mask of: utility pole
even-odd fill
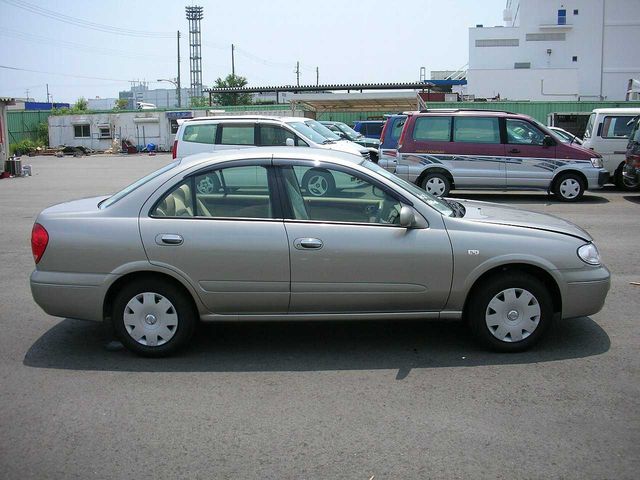
[[[49,103],[50,94],[49,93],[48,82],[46,85],[46,92],[47,98],[46,103]]]
[[[316,84],[318,87],[319,83],[319,67],[316,67]]]
[[[177,96],[178,108],[181,108],[181,74],[180,69],[181,71],[180,64],[180,31],[177,31]]]
[[[29,89],[26,89],[26,99],[28,102],[29,98]]]
[[[235,70],[234,51],[234,44],[232,44],[231,47],[231,55],[232,71],[232,75],[235,79]]]
[[[296,79],[297,85],[298,87],[300,84],[299,79],[300,75],[299,60],[296,64],[296,70],[295,70],[297,81]]]

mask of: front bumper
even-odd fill
[[[603,265],[598,267],[573,270],[560,271],[566,282],[566,286],[563,297],[562,312],[562,318],[572,318],[586,316],[594,314],[600,311],[604,305],[610,286],[610,271]]]
[[[603,168],[588,168],[580,170],[585,174],[588,183],[587,188],[588,190],[602,189],[605,184],[609,182],[610,176],[609,172]]]
[[[640,168],[636,168],[629,165],[630,164],[626,164],[623,168],[623,176],[629,180],[633,182],[640,182]]]

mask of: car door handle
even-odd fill
[[[320,249],[323,247],[323,243],[320,239],[314,238],[299,238],[294,241],[294,247],[301,250],[304,249]]]
[[[509,149],[509,153],[521,153],[519,149],[515,148],[514,148],[510,150]]]
[[[156,243],[160,244],[169,245],[181,245],[183,242],[183,236],[176,234],[161,234],[156,237]]]

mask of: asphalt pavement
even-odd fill
[[[147,479],[457,479],[549,479],[637,479],[640,468],[640,358],[640,286],[631,283],[640,281],[640,194],[618,192],[612,187],[586,194],[581,203],[565,204],[538,192],[453,192],[454,196],[507,203],[566,218],[590,231],[614,277],[606,305],[597,315],[555,323],[548,336],[533,350],[515,355],[484,352],[460,323],[371,322],[207,324],[200,329],[192,347],[174,358],[141,359],[112,344],[109,329],[100,324],[47,316],[32,300],[27,279],[34,266],[28,240],[37,213],[49,205],[71,199],[111,193],[170,161],[169,155],[144,156],[36,157],[22,160],[33,165],[33,177],[0,180],[0,478],[5,479]]]

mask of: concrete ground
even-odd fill
[[[560,215],[591,231],[614,278],[605,307],[599,314],[555,324],[546,339],[530,352],[509,355],[489,353],[478,347],[460,324],[403,322],[230,324],[202,327],[192,347],[177,357],[157,360],[138,358],[123,350],[110,351],[108,330],[99,324],[49,317],[32,300],[27,279],[33,267],[29,241],[31,228],[38,211],[55,202],[113,192],[170,160],[167,155],[152,157],[24,158],[33,165],[34,177],[0,180],[0,479],[48,478],[166,478],[355,479],[498,478],[637,479],[640,466],[640,357],[640,287],[630,283],[640,281],[640,195],[617,192],[612,188],[589,193],[580,204],[561,204],[541,193],[456,193],[465,197],[516,204],[524,208]]]

